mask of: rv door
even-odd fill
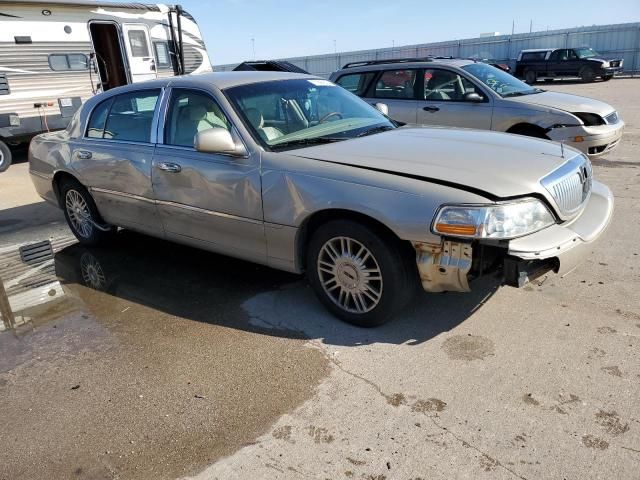
[[[143,24],[123,24],[123,31],[125,38],[126,51],[130,68],[131,79],[133,83],[157,78],[156,67],[152,51],[150,45],[150,40],[147,26]]]

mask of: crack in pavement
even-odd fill
[[[527,478],[519,474],[518,473],[490,455],[458,435],[446,427],[442,426],[434,419],[438,417],[437,415],[427,415],[435,426],[443,432],[450,435],[464,446],[469,447],[481,454],[495,461],[497,466],[499,466],[512,475],[521,480],[527,480]],[[360,375],[350,371],[343,367],[341,363],[336,359],[329,357],[330,361],[342,372],[362,381],[373,388],[384,398],[388,400],[392,398],[392,395],[385,394],[381,387],[374,382]]]

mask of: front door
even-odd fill
[[[123,24],[123,31],[125,39],[125,44],[132,82],[133,83],[157,78],[155,61],[153,55],[150,45],[150,40],[147,26],[143,24]]]
[[[256,261],[266,261],[266,250],[261,195],[261,184],[259,155],[250,155],[243,157],[199,152],[194,149],[194,137],[198,131],[213,128],[224,128],[231,131],[232,125],[214,98],[205,91],[173,88],[169,101],[162,142],[157,145],[153,158],[152,173],[154,193],[167,238],[221,253]]]
[[[109,98],[96,106],[93,110],[84,136],[71,142],[72,167],[78,172],[81,181],[90,191],[102,216],[107,223],[124,227],[150,234],[162,234],[162,225],[157,215],[151,182],[151,164],[154,148],[154,140],[152,136],[152,127],[154,115],[160,94],[160,89],[146,89]]]
[[[418,123],[428,125],[437,125],[491,130],[492,114],[492,104],[490,99],[479,87],[469,80],[456,72],[444,69],[424,69],[424,90],[422,96],[422,100],[418,102]],[[478,102],[468,100],[466,95],[476,93],[483,97],[483,102]]]
[[[408,124],[416,124],[417,120],[417,108],[418,104],[416,94],[417,87],[416,82],[420,70],[416,69],[396,69],[383,71],[379,76],[372,89],[372,96],[364,99],[371,104],[383,103],[388,106],[388,115],[391,119]]]

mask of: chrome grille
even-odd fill
[[[619,118],[617,113],[615,110],[614,112],[610,114],[605,117],[605,120],[607,124],[614,124],[618,123]]]
[[[542,180],[541,182],[552,196],[562,216],[566,217],[571,216],[578,212],[588,198],[591,192],[593,175],[591,165],[588,159],[584,155],[579,155],[570,160]]]

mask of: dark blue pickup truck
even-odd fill
[[[539,49],[521,50],[517,60],[515,75],[531,85],[540,79],[549,79],[569,77],[579,77],[585,82],[591,82],[599,77],[606,81],[622,70],[623,64],[623,59],[606,59],[592,49],[587,47],[579,48]]]

